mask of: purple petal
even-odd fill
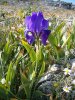
[[[36,26],[35,24],[36,33],[39,33],[36,35],[40,35],[38,34],[40,33],[42,29],[41,25],[42,21],[44,18],[42,12],[38,12],[37,15]]]
[[[30,45],[31,44],[33,43],[35,39],[33,34],[28,31],[25,31],[25,35],[26,39]]]
[[[31,20],[31,16],[27,16],[25,19],[25,24],[27,29],[29,29],[29,24]]]
[[[47,42],[48,37],[51,32],[50,30],[43,30],[40,37],[43,44],[44,45],[46,45],[46,40]]]
[[[32,22],[36,22],[37,17],[37,13],[35,12],[33,12],[31,16],[31,18]]]
[[[49,21],[44,19],[42,21],[42,29],[44,30],[48,29],[49,23]]]
[[[30,24],[31,28],[30,26],[32,32],[33,31],[35,34],[36,32],[36,35],[40,35],[39,34],[40,33],[42,28],[41,27],[42,20],[44,19],[43,16],[42,12],[37,12],[39,13],[33,12],[31,18],[31,24],[30,22],[31,26]],[[38,33],[38,34],[37,34],[37,33]]]
[[[30,31],[35,33],[35,26],[37,17],[37,13],[32,13],[32,15],[31,16],[27,16],[25,20],[26,28],[27,29]]]
[[[35,33],[36,33],[36,29],[35,29],[37,18],[37,13],[35,12],[33,12],[31,18],[30,26],[30,30]]]

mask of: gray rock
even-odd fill
[[[43,93],[47,95],[51,94],[53,90],[53,83],[57,82],[61,79],[63,75],[63,71],[61,69],[62,66],[55,64],[51,66],[54,68],[56,67],[57,70],[55,71],[48,70],[48,73],[47,71],[43,77],[42,77],[38,83],[37,88]],[[42,100],[48,100],[46,99],[48,98],[44,99]],[[57,73],[58,72],[60,73]]]
[[[49,68],[50,72],[60,73],[58,72],[62,71],[62,67],[61,69],[62,65],[54,64]]]
[[[68,61],[71,63],[71,66],[74,62],[75,64],[75,58]]]
[[[41,84],[38,89],[41,91],[43,91],[44,94],[51,94],[52,87],[52,83],[50,81],[46,81],[46,82]]]
[[[55,77],[56,75],[57,77],[60,72],[62,73],[63,68],[62,70],[62,68],[64,67],[57,64],[54,64],[50,67],[49,67],[48,71],[44,74],[38,83],[39,84],[45,83],[47,81],[54,81],[54,78],[56,81]]]

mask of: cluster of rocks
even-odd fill
[[[61,81],[61,79],[64,74],[63,70],[64,68],[64,65],[54,64],[51,66],[50,65],[48,72],[45,73],[45,74],[40,80],[38,84],[38,89],[44,93],[42,94],[46,94],[42,96],[40,100],[49,100],[50,95],[53,93],[53,87],[55,92],[54,83],[59,82],[60,79]],[[72,60],[68,60],[66,64],[68,64],[69,64],[71,67],[74,61],[75,63],[75,59],[70,59]],[[64,84],[63,82],[62,86]],[[66,65],[65,66],[68,67]],[[52,100],[51,98],[50,100]],[[62,99],[61,98],[61,100],[62,100]]]
[[[66,2],[59,0],[44,0],[49,3],[47,4],[53,6],[57,7],[61,7],[67,9],[73,9],[74,10],[75,9],[75,5],[71,3]]]

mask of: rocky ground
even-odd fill
[[[3,4],[5,5],[0,4],[0,11],[1,9],[7,12],[11,12],[12,10],[16,11],[14,10],[23,9],[24,8],[25,9],[29,7],[30,7],[34,10],[32,11],[38,11],[36,10],[41,11],[42,11],[47,18],[52,17],[50,16],[54,15],[59,18],[61,19],[64,18],[62,19],[74,18],[75,16],[75,11],[74,10],[70,10],[62,8],[52,6],[51,7],[49,3],[48,5],[48,2],[43,1],[39,1],[35,2],[37,1],[33,2],[25,2],[22,1],[18,2],[10,2],[7,4]]]
[[[58,19],[60,20],[64,20],[65,22],[69,22],[67,23],[71,25],[72,23],[75,19],[75,11],[73,10],[69,10],[62,8],[52,6],[51,7],[49,3],[48,5],[48,2],[43,1],[39,1],[35,2],[37,1],[33,2],[24,2],[22,1],[18,2],[10,1],[9,3],[5,4],[1,3],[3,4],[0,4],[0,14],[1,12],[8,13],[12,16],[15,16],[17,12],[21,9],[25,10],[24,11],[24,14],[26,14],[29,9],[31,11],[29,12],[36,11],[42,11],[43,12],[45,17],[48,18],[50,18],[54,16]]]

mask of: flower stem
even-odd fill
[[[37,36],[36,43],[36,69],[38,65],[37,66],[38,60],[38,54],[40,46],[40,42],[38,37]]]

